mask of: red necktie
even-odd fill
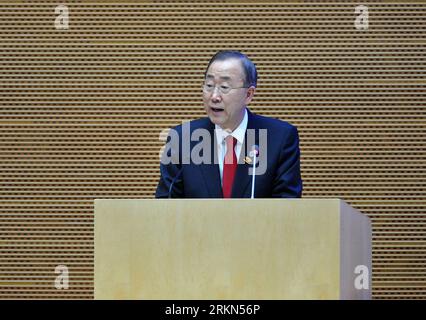
[[[230,135],[225,138],[227,149],[224,160],[223,173],[223,198],[231,198],[232,188],[235,175],[237,166],[237,160],[236,155],[234,150],[237,140]]]

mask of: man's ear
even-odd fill
[[[247,91],[246,100],[246,104],[248,105],[252,100],[254,96],[256,89],[254,86],[250,86]]]

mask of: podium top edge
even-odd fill
[[[337,201],[346,202],[345,200],[338,198],[257,198],[253,199],[247,198],[233,198],[229,199],[219,198],[179,198],[163,199],[141,198],[102,198],[98,199],[94,199],[94,202],[107,201],[166,201],[284,201],[325,201],[323,202],[330,201]]]

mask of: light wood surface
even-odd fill
[[[273,199],[189,200],[95,200],[95,298],[100,299],[330,299],[369,298],[369,291],[354,289],[354,269],[357,264],[371,265],[371,227],[368,218],[337,199]],[[343,280],[341,274],[346,276]]]

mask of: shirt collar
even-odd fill
[[[242,120],[237,128],[231,133],[221,128],[219,125],[215,124],[215,132],[218,144],[221,144],[226,137],[231,134],[234,138],[236,138],[238,142],[242,144],[244,140],[245,134],[247,128],[248,122],[248,116],[247,109],[245,109],[244,114],[243,120]]]

